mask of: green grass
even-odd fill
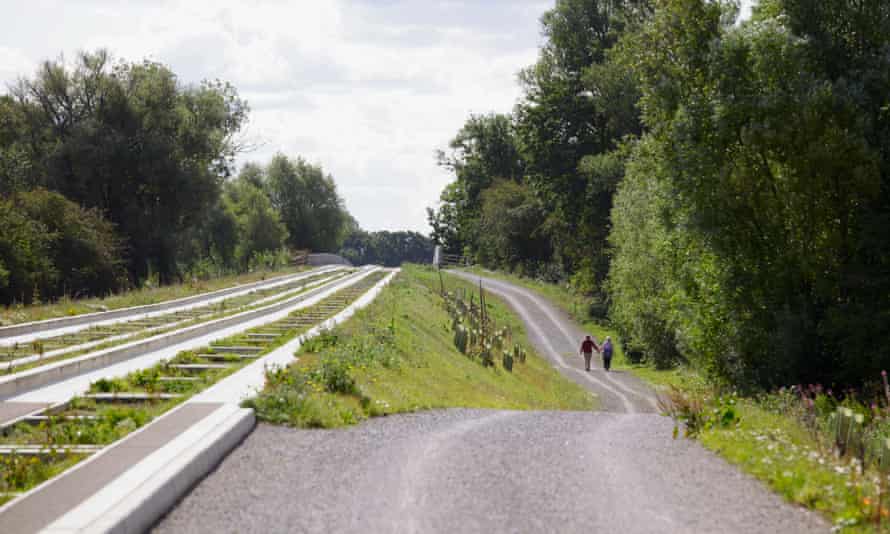
[[[137,289],[101,298],[74,299],[66,297],[52,303],[25,306],[16,305],[0,308],[0,326],[5,326],[34,321],[92,313],[99,311],[153,304],[218,290],[237,285],[250,283],[278,276],[296,273],[308,269],[305,267],[291,267],[274,271],[256,271],[244,274],[227,276],[204,281],[200,280],[188,283],[167,285],[154,288]]]
[[[873,475],[856,475],[848,462],[837,459],[832,451],[793,418],[765,410],[752,400],[742,399],[738,404],[739,423],[729,428],[712,428],[703,430],[698,438],[704,446],[718,453],[745,472],[759,479],[787,500],[820,512],[832,520],[841,532],[868,532],[885,531],[868,522],[877,510],[869,504],[877,501],[874,485],[867,480]]]
[[[462,407],[467,408],[589,410],[596,408],[596,400],[590,393],[561,375],[531,348],[521,322],[501,301],[489,294],[489,312],[499,326],[509,326],[515,339],[529,351],[526,363],[515,363],[512,374],[499,366],[488,368],[460,353],[454,346],[450,329],[451,320],[438,293],[439,280],[435,271],[407,264],[400,274],[373,303],[317,342],[308,343],[297,355],[299,359],[288,368],[270,372],[266,390],[246,404],[255,408],[259,417],[268,422],[309,427],[334,427],[354,423],[368,417],[429,409]],[[453,277],[446,277],[447,289],[462,287],[474,291],[471,284]]]

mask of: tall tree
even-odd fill
[[[246,117],[247,108],[232,86],[221,82],[206,82],[196,87],[183,85],[169,68],[157,62],[114,63],[108,53],[101,51],[81,54],[70,69],[62,60],[44,62],[33,79],[24,79],[12,89],[12,106],[7,98],[0,108],[0,126],[14,122],[16,135],[0,134],[0,173],[0,191],[44,186],[88,207],[97,208],[109,218],[126,239],[130,272],[137,278],[144,276],[151,263],[165,279],[176,273],[178,242],[184,231],[199,221],[203,213],[216,202],[223,178],[230,174],[237,145],[234,137]],[[29,162],[25,167],[16,163],[23,158]]]
[[[288,244],[294,248],[321,251],[336,251],[341,244],[351,218],[345,208],[332,176],[325,173],[320,166],[313,165],[301,158],[292,160],[280,154],[274,157],[265,170],[267,187],[273,206],[278,210],[289,233]]]
[[[616,150],[624,137],[638,135],[641,130],[636,104],[638,96],[637,84],[630,66],[613,57],[613,51],[623,35],[638,25],[649,13],[649,2],[636,0],[559,0],[541,19],[545,43],[540,52],[538,61],[519,75],[525,96],[516,107],[517,132],[522,154],[527,163],[528,180],[550,211],[550,235],[565,267],[572,271],[580,271],[586,291],[597,291],[608,269],[606,245],[612,196],[623,172],[622,158],[609,154]]]
[[[439,151],[438,156],[439,164],[453,172],[456,180],[443,191],[438,210],[428,210],[428,218],[434,230],[434,239],[453,253],[463,252],[465,247],[471,255],[478,251],[479,227],[482,205],[482,194],[498,180],[521,181],[524,175],[524,164],[519,154],[512,120],[508,115],[490,114],[470,117],[449,144],[450,153]]]

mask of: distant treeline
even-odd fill
[[[484,265],[570,283],[593,298],[593,313],[610,318],[635,356],[665,367],[686,360],[718,381],[742,387],[764,387],[808,381],[858,385],[890,367],[890,8],[887,0],[760,0],[749,20],[738,22],[738,2],[701,0],[561,0],[541,18],[544,40],[537,62],[519,74],[524,94],[511,115],[472,115],[439,159],[456,176],[429,217],[436,239],[450,251],[472,255]]]
[[[388,231],[368,232],[357,229],[346,236],[340,254],[349,260],[355,265],[374,264],[390,267],[400,266],[403,262],[418,263],[432,263],[434,246],[430,238],[417,232],[405,231],[392,232]]]
[[[279,265],[288,260],[286,248],[336,252],[347,232],[356,225],[344,207],[332,178],[316,165],[279,155],[266,166],[247,164],[236,177],[234,158],[245,146],[238,134],[248,118],[248,107],[231,85],[216,80],[187,86],[165,65],[150,61],[131,63],[113,60],[107,52],[81,53],[69,67],[61,60],[44,62],[33,78],[21,80],[0,97],[0,304],[50,299],[63,295],[99,295],[135,285],[242,271],[261,264]]]

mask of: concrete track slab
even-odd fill
[[[145,427],[58,477],[33,490],[22,497],[0,508],[0,524],[3,532],[26,534],[38,532],[64,514],[79,505],[86,499],[163,445],[174,439],[191,426],[219,408],[221,404],[205,403],[193,403],[184,405],[160,418],[154,423]]]
[[[50,403],[34,402],[0,402],[0,425],[8,423],[24,416],[44,409],[50,406]]]

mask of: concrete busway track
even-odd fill
[[[241,400],[263,385],[265,368],[270,365],[284,365],[293,360],[293,353],[305,339],[344,320],[371,301],[396,273],[392,272],[378,281],[380,269],[365,270],[331,285],[292,308],[239,326],[239,332],[287,320],[295,308],[324,309],[331,300],[347,303],[346,307],[303,334],[261,357],[169,411],[151,423],[103,449],[59,476],[44,483],[0,508],[0,532],[142,532],[168,510],[180,497],[253,429],[255,419],[251,411],[238,407]],[[104,376],[118,376],[149,365],[173,351],[188,350],[198,344],[232,335],[231,330],[164,350],[161,354],[114,366],[21,396],[15,400],[51,404],[85,391],[91,381]]]
[[[342,287],[363,277],[367,271],[360,272],[341,278],[273,304],[140,340],[93,352],[0,377],[0,400],[8,401],[29,391],[78,376],[85,376],[89,373],[117,363],[152,355],[186,343],[192,343],[221,334],[230,335],[245,325],[259,324],[271,317],[287,313],[300,303],[328,290],[332,287]],[[6,402],[0,405],[0,424],[22,416],[19,409],[15,409]]]
[[[94,326],[106,326],[141,318],[149,318],[164,314],[168,314],[214,303],[264,289],[272,288],[317,275],[343,269],[343,266],[326,266],[294,274],[281,276],[247,284],[243,284],[215,291],[158,303],[124,308],[113,310],[45,320],[0,327],[0,346],[29,343],[33,341],[75,332]]]
[[[449,533],[536,532],[632,534],[725,534],[830,532],[830,525],[819,515],[790,504],[695,441],[672,438],[673,422],[655,412],[653,392],[624,372],[605,372],[600,366],[587,373],[577,352],[583,332],[571,319],[531,291],[485,277],[484,288],[503,297],[521,317],[532,342],[558,370],[601,398],[603,412],[474,410],[439,410],[376,418],[342,430],[302,430],[262,424],[153,529],[156,534],[219,532],[259,533],[274,532],[438,532]],[[478,277],[464,274],[466,278],[478,283]]]
[[[187,306],[185,309],[165,311],[118,320],[104,321],[97,325],[89,325],[83,328],[69,327],[78,331],[65,334],[50,333],[50,337],[45,337],[40,340],[41,353],[35,353],[34,344],[15,345],[11,346],[0,343],[0,364],[10,372],[17,368],[55,361],[82,354],[88,350],[97,350],[122,343],[126,340],[171,332],[178,329],[256,308],[279,301],[349,273],[346,269],[314,271],[310,276],[300,276],[283,282],[238,293]]]

